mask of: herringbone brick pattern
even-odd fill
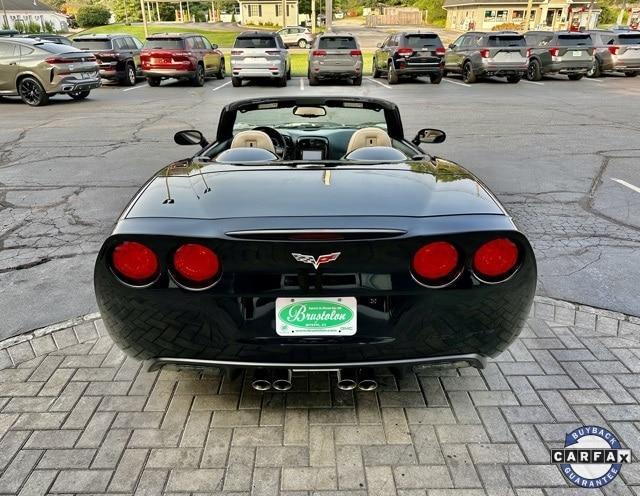
[[[617,433],[623,444],[640,454],[640,362],[639,321],[606,312],[582,311],[573,306],[540,300],[520,339],[484,370],[424,368],[398,382],[390,375],[379,374],[380,389],[375,393],[336,390],[334,375],[322,373],[296,374],[293,392],[256,394],[242,378],[231,382],[214,370],[143,372],[141,364],[125,357],[104,333],[99,320],[42,336],[0,352],[0,495],[81,494],[292,494],[509,495],[519,496],[581,494],[568,484],[556,466],[549,464],[549,448],[561,446],[566,432],[586,423],[605,426]],[[636,463],[624,467],[620,476],[603,493],[640,495],[640,466]]]

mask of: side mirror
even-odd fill
[[[382,47],[382,43],[380,42],[379,41],[376,45],[377,48],[381,48]]]
[[[448,48],[451,49],[453,49],[457,46],[454,44],[449,44]]]
[[[183,130],[175,133],[174,138],[175,143],[179,145],[199,145],[204,148],[209,144],[200,131],[196,130]]]
[[[444,142],[446,139],[446,133],[442,130],[426,128],[419,131],[415,137],[412,142],[417,145],[422,144],[435,144]]]
[[[212,49],[216,50],[217,48],[218,50],[218,45],[216,44],[212,44]]]

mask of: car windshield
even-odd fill
[[[294,115],[294,108],[273,108],[253,110],[237,113],[234,128],[234,133],[260,126],[267,126],[276,128],[325,129],[350,128],[355,129],[373,126],[387,129],[384,111],[364,108],[351,108],[322,106],[327,115],[311,117],[302,115]]]
[[[111,49],[111,41],[108,39],[97,39],[99,40],[92,39],[88,40],[81,39],[77,40],[74,40],[74,45],[84,50],[107,50]]]
[[[590,35],[586,34],[582,35],[558,35],[558,42],[559,46],[564,46],[587,45],[591,45],[592,43]]]
[[[622,45],[640,45],[640,33],[636,34],[635,33],[631,34],[625,34],[627,33],[623,34],[620,34],[618,38],[618,43]]]
[[[497,47],[511,47],[526,46],[525,38],[520,35],[493,35],[480,40],[480,46]]]
[[[254,48],[260,49],[261,48],[276,48],[276,41],[274,37],[255,36],[253,37],[238,37],[235,42],[234,47],[237,48],[245,48],[249,49]]]
[[[324,37],[320,38],[318,48],[323,49],[327,49],[331,50],[336,49],[356,49],[357,45],[355,39],[351,37],[342,36],[340,37]]]
[[[406,46],[410,48],[417,49],[428,47],[439,47],[443,45],[437,35],[419,34],[406,35]]]
[[[183,48],[184,44],[184,40],[181,38],[151,38],[146,41],[143,48],[150,49],[179,49]]]

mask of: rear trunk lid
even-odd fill
[[[618,35],[617,48],[615,55],[619,61],[623,62],[627,65],[636,66],[640,67],[640,33],[623,33]]]
[[[558,36],[558,42],[556,47],[550,47],[549,50],[552,54],[560,62],[582,62],[591,61],[594,52],[592,38],[587,34],[563,34]]]
[[[71,74],[76,75],[82,79],[89,79],[97,76],[98,64],[94,55],[80,50],[68,51],[73,49],[66,45],[48,43],[42,47],[51,53],[45,60],[46,64],[53,67],[56,74],[62,75]]]
[[[313,50],[311,54],[312,59],[321,65],[336,66],[353,66],[356,62],[360,61],[362,56],[360,51],[354,38],[346,36],[338,36],[334,37],[322,37],[319,41],[317,49]]]
[[[487,59],[494,64],[510,64],[526,62],[528,58],[526,43],[524,36],[516,34],[503,34],[501,35],[490,35],[483,37],[480,44],[482,48],[481,52],[482,58]]]
[[[143,48],[140,55],[143,69],[156,68],[172,68],[177,65],[182,65],[190,62],[189,54],[185,47],[184,40],[180,38],[154,38],[148,39]]]
[[[439,64],[443,56],[445,51],[441,41],[436,34],[421,33],[419,34],[410,34],[405,36],[405,46],[398,51],[405,49],[409,55],[405,60],[410,64]]]
[[[269,67],[280,61],[283,56],[283,51],[277,47],[275,38],[271,36],[261,36],[250,36],[238,37],[231,52],[231,64],[235,67],[254,67],[256,68]]]

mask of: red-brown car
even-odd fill
[[[150,86],[159,86],[162,79],[171,78],[190,80],[194,86],[203,86],[207,77],[215,76],[219,79],[225,78],[225,61],[222,53],[215,44],[211,44],[208,39],[198,34],[184,33],[166,33],[164,34],[155,34],[148,37],[140,55],[142,72]]]

